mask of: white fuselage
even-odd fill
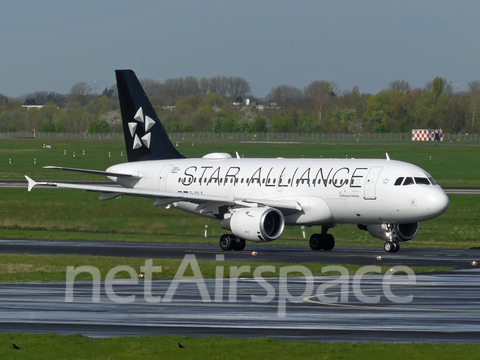
[[[127,180],[111,177],[109,178],[129,188],[210,195],[215,196],[221,195],[233,197],[237,199],[249,199],[292,200],[301,205],[302,211],[284,211],[286,225],[325,225],[343,223],[367,224],[416,222],[431,219],[441,214],[447,209],[449,201],[447,196],[441,188],[433,182],[394,185],[400,177],[418,179],[431,179],[430,175],[417,166],[405,162],[390,160],[349,159],[255,159],[233,158],[220,154],[218,158],[184,159],[143,161],[114,165],[107,170],[141,176],[140,180]],[[178,209],[219,219],[219,214],[198,212],[198,205],[187,202],[175,202]]]

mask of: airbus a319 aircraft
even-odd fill
[[[85,190],[101,193],[100,200],[107,200],[127,195],[154,199],[154,206],[170,205],[178,209],[194,214],[220,220],[222,228],[228,231],[219,238],[221,250],[244,250],[246,240],[257,242],[273,241],[280,237],[285,226],[321,226],[321,232],[311,235],[309,243],[312,250],[332,250],[335,245],[334,237],[327,231],[338,224],[357,224],[359,229],[368,231],[371,235],[383,241],[385,252],[398,252],[400,243],[413,239],[418,232],[419,222],[437,217],[446,211],[449,201],[447,195],[426,171],[412,164],[387,159],[273,159],[232,157],[226,153],[210,153],[201,158],[187,158],[178,152],[171,142],[134,72],[130,70],[116,70],[116,76],[128,162],[111,166],[105,171],[48,166],[50,168],[102,175],[123,187],[115,187],[43,182],[35,182],[27,176],[29,192],[36,185],[46,185],[61,188]]]

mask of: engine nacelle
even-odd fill
[[[232,210],[232,214],[230,218],[222,221],[221,224],[222,228],[232,231],[233,234],[244,239],[258,242],[263,241],[272,241],[278,238],[282,233],[284,229],[285,223],[283,214],[277,209],[269,207],[259,207],[257,208],[244,208]]]
[[[393,227],[392,236],[393,234],[393,240],[400,242],[408,241],[414,238],[418,232],[419,227],[419,223],[417,221],[416,223],[398,224],[392,225]],[[359,229],[368,231],[373,237],[380,239],[384,241],[390,241],[386,233],[387,231],[385,224],[376,224],[360,225],[359,223],[358,227]]]

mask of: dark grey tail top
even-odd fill
[[[118,91],[127,155],[129,162],[149,160],[155,160],[178,159],[185,157],[178,152],[171,142],[168,136],[134,72],[131,70],[115,70],[116,75]]]

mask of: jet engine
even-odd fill
[[[388,232],[391,232],[394,241],[403,242],[408,241],[414,238],[418,232],[419,227],[419,223],[417,221],[416,223],[398,224],[373,224],[363,225],[359,224],[358,227],[359,229],[367,231],[374,237],[380,239],[384,241],[389,241]]]
[[[257,208],[245,208],[235,209],[231,211],[231,217],[222,221],[221,224],[222,228],[229,230],[236,236],[243,239],[259,242],[262,241],[272,241],[278,238],[282,233],[284,229],[285,223],[283,214],[277,209],[269,207],[259,207]]]

